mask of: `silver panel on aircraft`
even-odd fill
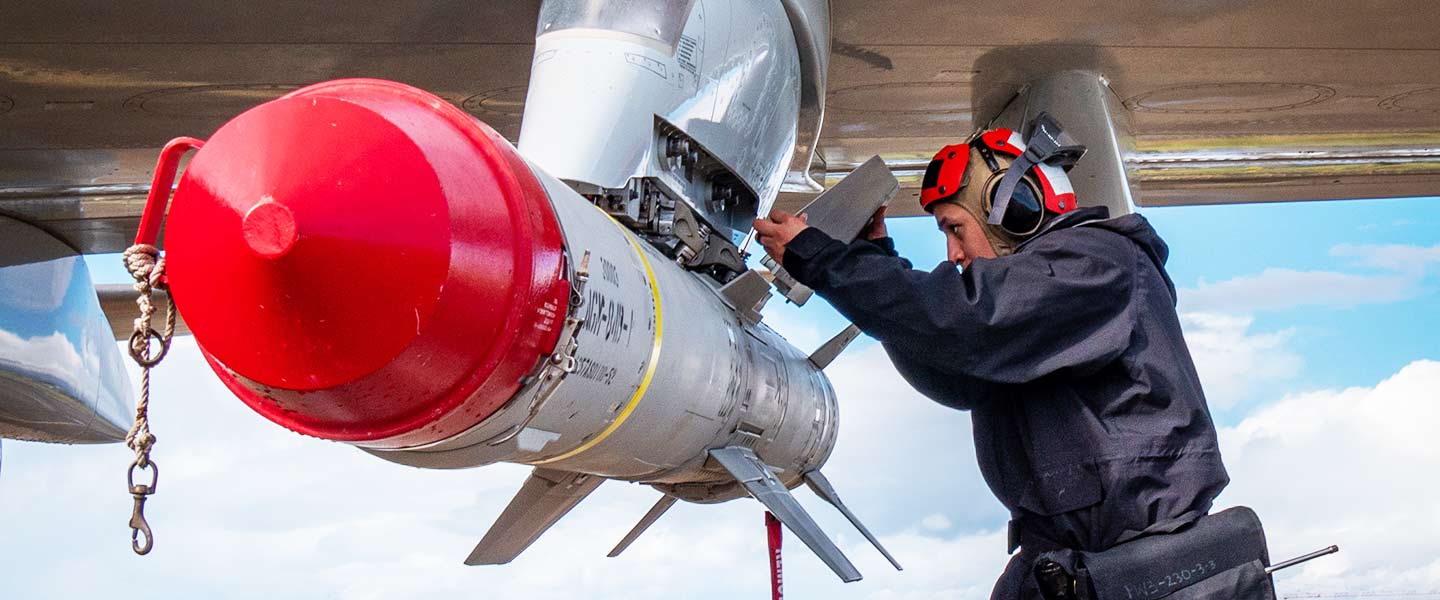
[[[913,187],[931,153],[992,115],[1019,86],[1041,74],[1078,67],[1103,74],[1126,111],[1134,138],[1124,158],[1144,205],[1428,195],[1440,188],[1440,27],[1440,15],[1427,0],[1335,0],[1320,10],[1305,0],[1162,1],[1137,3],[1073,0],[1059,10],[1053,2],[1020,1],[998,10],[977,2],[833,0],[829,74],[817,169],[832,182],[871,155],[881,155],[905,185]],[[128,5],[90,0],[6,3],[0,22],[0,209],[43,221],[89,252],[121,250],[134,227],[156,149],[174,134],[211,132],[229,115],[302,84],[358,75],[397,79],[435,91],[516,139],[526,86],[538,2],[434,0],[399,7],[382,1],[324,2],[194,3],[182,11],[138,12]],[[798,209],[812,194],[783,194],[779,206]]]
[[[39,228],[0,215],[0,438],[67,443],[109,443],[123,440],[133,411],[131,391],[121,352],[112,340],[112,331],[98,303],[84,258]]]

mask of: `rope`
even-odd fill
[[[148,415],[150,388],[150,370],[167,355],[177,318],[173,303],[167,301],[164,332],[156,332],[150,325],[156,309],[151,298],[154,290],[166,291],[164,280],[165,263],[157,248],[148,244],[137,244],[124,251],[123,260],[134,281],[140,315],[134,320],[134,329],[129,342],[129,352],[132,358],[141,368],[140,388],[134,423],[125,438],[126,445],[137,453],[128,473],[130,492],[135,498],[135,506],[130,523],[132,530],[132,547],[137,554],[147,554],[153,545],[153,537],[143,515],[144,502],[155,490],[158,483],[158,466],[150,459],[150,451],[158,439],[150,430]],[[151,483],[137,485],[133,482],[135,469],[151,471]],[[151,351],[152,338],[160,347],[152,356]],[[142,533],[145,538],[143,543],[137,539]]]

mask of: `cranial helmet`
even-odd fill
[[[1040,113],[1031,124],[1032,135],[1024,142],[1019,133],[1002,128],[981,132],[962,143],[944,147],[932,159],[923,178],[920,200],[922,208],[932,213],[936,202],[952,202],[965,209],[980,222],[988,240],[998,256],[1009,254],[1022,242],[1037,233],[1048,219],[1075,210],[1078,206],[1067,172],[1085,152],[1085,147],[1063,132],[1058,123],[1046,113]]]

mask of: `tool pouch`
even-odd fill
[[[1247,507],[1235,507],[1200,519],[1191,525],[1173,533],[1148,535],[1101,552],[1078,552],[1065,557],[1080,582],[1079,589],[1090,592],[1088,597],[1094,600],[1276,600],[1273,579],[1265,571],[1269,558],[1261,523],[1254,511]]]

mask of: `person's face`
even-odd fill
[[[940,230],[946,234],[948,260],[967,268],[975,258],[997,258],[996,253],[985,236],[981,225],[970,212],[951,202],[940,202],[935,205],[933,213]]]

